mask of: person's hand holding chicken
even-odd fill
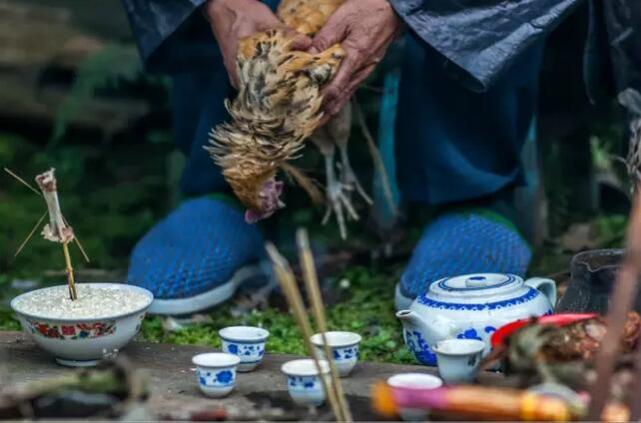
[[[231,3],[227,0],[214,0],[209,13],[214,33],[218,41],[229,73],[240,92],[227,106],[232,121],[216,127],[213,131],[211,153],[237,196],[247,208],[246,220],[251,223],[268,217],[284,205],[280,198],[283,184],[276,179],[278,170],[292,171],[288,161],[298,157],[304,141],[309,137],[325,156],[327,211],[323,221],[327,222],[332,213],[336,216],[342,238],[347,236],[345,215],[357,221],[359,217],[351,201],[351,191],[357,190],[370,205],[371,200],[357,179],[348,159],[347,146],[351,124],[351,110],[347,102],[356,88],[382,58],[388,46],[399,31],[400,21],[387,0],[328,0],[313,2],[302,0],[284,0],[279,6],[276,19],[267,8],[255,5]],[[336,177],[335,148],[340,150],[340,175]],[[301,51],[310,41],[306,36],[315,36],[314,43],[307,52]],[[229,56],[235,53],[236,62]]]

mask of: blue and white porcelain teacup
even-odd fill
[[[345,377],[349,375],[357,363],[359,355],[359,345],[362,338],[359,334],[351,332],[339,331],[330,331],[325,333],[326,340],[331,349],[334,362],[340,376]],[[322,333],[312,335],[311,340],[320,356],[325,358],[325,352]]]
[[[225,353],[204,353],[196,355],[192,358],[192,362],[197,366],[196,370],[196,374],[200,390],[207,396],[216,398],[223,397],[230,393],[234,387],[236,379],[236,372],[237,366],[240,362],[240,358],[234,355]]]
[[[261,328],[248,326],[231,326],[220,330],[219,335],[222,341],[222,350],[227,353],[235,355],[240,358],[240,363],[238,367],[238,372],[248,372],[254,370],[261,362],[265,353],[265,345],[270,333],[266,330]]]
[[[436,353],[438,370],[441,377],[447,384],[469,383],[474,380],[482,358],[485,345],[484,341],[473,339],[449,339],[438,342],[434,349]]]
[[[326,398],[321,377],[324,377],[328,386],[332,383],[329,377],[329,363],[325,360],[319,360],[320,374],[313,359],[297,359],[285,363],[281,368],[282,372],[287,376],[287,386],[289,394],[295,403],[305,406],[319,406],[323,404]]]

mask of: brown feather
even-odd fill
[[[280,30],[271,30],[240,40],[238,58],[239,92],[235,99],[226,102],[227,109],[232,118],[231,122],[222,124],[213,129],[208,150],[239,199],[250,209],[260,210],[261,200],[259,195],[264,184],[276,175],[277,169],[282,168],[284,163],[298,157],[305,141],[318,126],[322,116],[321,108],[322,100],[321,89],[335,75],[345,54],[339,44],[315,55],[302,51],[291,50],[292,36]]]

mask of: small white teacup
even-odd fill
[[[387,384],[392,387],[411,389],[424,390],[440,388],[443,384],[442,380],[436,376],[424,373],[402,373],[391,376],[387,380]],[[423,421],[427,420],[429,410],[409,408],[404,408],[400,410],[399,414],[402,420],[409,421]]]
[[[334,362],[340,377],[345,377],[349,375],[357,363],[359,355],[359,347],[362,337],[357,333],[341,331],[330,331],[325,333],[325,336],[332,352]],[[326,359],[322,333],[316,333],[310,339],[320,356]]]
[[[332,384],[329,375],[329,366],[327,361],[323,360],[318,360],[322,375],[320,376],[313,359],[297,359],[285,363],[281,368],[282,372],[287,376],[287,385],[289,394],[295,403],[306,406],[319,406],[323,404],[325,400],[325,393],[322,382],[321,377],[325,378],[327,385]]]
[[[483,355],[486,344],[482,340],[468,339],[449,339],[438,342],[434,350],[437,355],[437,364],[440,376],[448,384],[469,383],[474,380]]]
[[[270,333],[266,330],[261,328],[248,326],[233,326],[224,328],[219,331],[219,335],[222,341],[222,350],[227,353],[237,355],[240,359],[240,363],[238,367],[238,372],[248,372],[254,370],[261,362],[265,353],[265,345]]]
[[[231,354],[223,353],[204,353],[196,355],[192,358],[192,362],[197,366],[196,374],[200,390],[207,396],[216,398],[223,397],[230,393],[234,387],[236,379],[236,368],[240,361],[239,357]]]

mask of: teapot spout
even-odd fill
[[[409,310],[401,310],[396,313],[396,317],[400,320],[404,328],[405,329],[410,331],[413,330],[417,330],[421,332],[429,332],[429,327],[424,321],[415,311]]]
[[[454,330],[452,322],[439,316],[434,317],[429,324],[419,314],[412,310],[401,310],[396,313],[396,317],[401,321],[405,330],[409,332],[417,331],[422,334],[427,341],[431,344],[434,344],[439,341],[451,337]]]

